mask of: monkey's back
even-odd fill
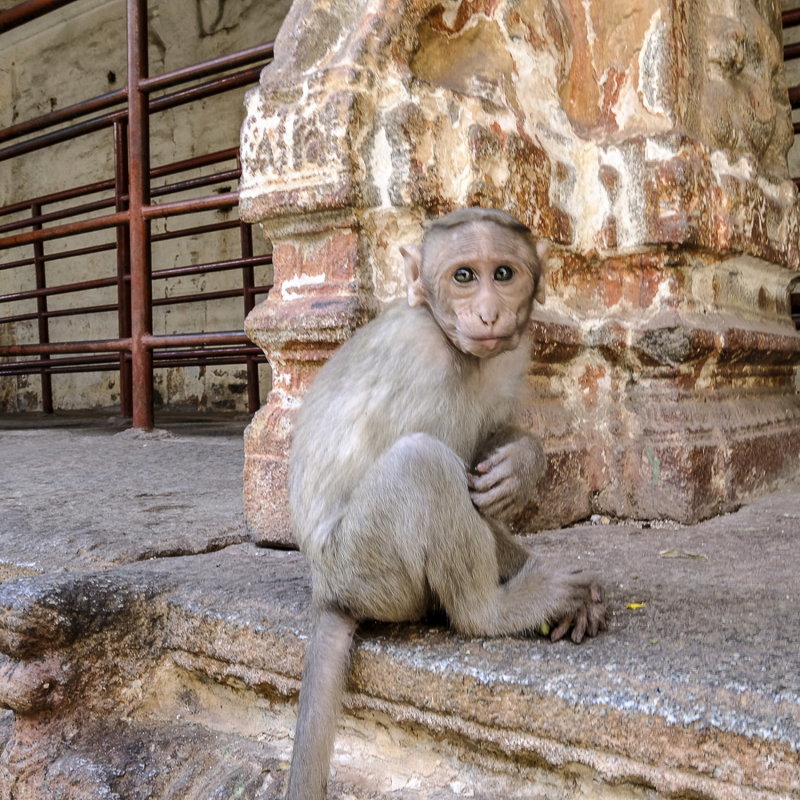
[[[290,463],[289,490],[297,544],[312,558],[336,526],[352,492],[373,462],[400,437],[421,431],[442,440],[469,465],[480,443],[511,416],[529,358],[526,346],[484,362],[454,350],[426,307],[413,308],[399,300],[359,331],[323,366],[308,392],[296,419]]]

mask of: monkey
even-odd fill
[[[544,261],[549,244],[535,239],[529,227],[499,209],[474,207],[457,210],[430,223],[420,244],[401,247],[407,281],[407,301],[397,300],[343,344],[319,371],[304,398],[296,417],[289,463],[289,499],[296,542],[310,562],[315,623],[305,659],[287,794],[288,800],[321,800],[325,796],[336,723],[347,678],[352,641],[359,621],[415,622],[432,612],[443,612],[453,630],[472,636],[532,633],[545,623],[552,625],[551,639],[558,640],[569,632],[576,643],[607,628],[601,587],[583,572],[542,567],[510,532],[509,523],[528,505],[547,464],[540,442],[514,422],[529,365],[531,345],[529,326],[534,301],[544,301]]]

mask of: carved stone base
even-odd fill
[[[359,227],[348,211],[339,214],[313,215],[293,219],[287,226],[273,226],[269,232],[273,242],[274,286],[267,300],[252,311],[245,322],[249,337],[269,353],[273,374],[273,387],[264,406],[254,417],[245,434],[244,498],[246,523],[257,543],[292,544],[287,494],[288,456],[295,413],[313,376],[337,346],[345,341],[374,315],[377,303],[365,289],[359,253]]]
[[[793,470],[800,430],[795,374],[799,340],[790,320],[787,295],[800,261],[800,208],[785,158],[792,141],[791,114],[781,69],[780,8],[774,3],[694,3],[648,0],[632,15],[629,2],[552,0],[534,3],[409,0],[296,0],[275,45],[275,59],[248,98],[242,133],[241,215],[262,224],[275,245],[276,286],[265,306],[252,312],[247,328],[272,363],[276,387],[248,433],[245,478],[248,521],[258,540],[286,543],[285,466],[292,416],[309,378],[331,350],[383,302],[404,292],[399,245],[421,240],[423,222],[455,208],[477,204],[505,208],[555,245],[547,303],[538,317],[526,414],[529,427],[542,437],[551,462],[548,481],[519,525],[524,528],[561,525],[596,512],[613,516],[694,520],[732,507]]]
[[[800,402],[795,383],[795,369],[800,360],[800,339],[791,322],[787,291],[794,273],[750,258],[713,263],[701,259],[652,254],[606,261],[599,269],[567,262],[551,282],[577,285],[573,297],[597,299],[595,323],[576,303],[551,301],[556,310],[542,312],[537,320],[528,414],[529,426],[544,439],[551,466],[540,502],[522,525],[527,528],[559,526],[594,512],[621,518],[666,518],[688,523],[738,507],[744,499],[769,491],[781,480],[796,473],[800,451]]]
[[[668,252],[655,252],[591,263],[565,256],[550,276],[550,298],[536,314],[529,394],[524,404],[524,423],[543,440],[550,465],[540,493],[516,524],[520,531],[559,527],[596,513],[618,518],[670,519],[688,523],[737,508],[744,499],[766,492],[795,471],[800,460],[800,399],[795,388],[795,367],[800,361],[800,336],[793,330],[787,294],[794,272],[752,259],[738,258],[720,262]],[[283,544],[292,542],[286,495],[287,461],[294,413],[307,384],[332,349],[373,312],[356,296],[322,298],[318,295],[279,302],[280,295],[254,311],[247,323],[252,336],[261,343],[267,336],[278,358],[276,388],[249,428],[246,440],[245,507],[248,525],[256,541]]]

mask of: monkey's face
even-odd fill
[[[539,272],[537,259],[528,240],[508,228],[487,221],[458,227],[448,236],[440,237],[426,255],[422,270],[426,301],[438,323],[453,344],[463,352],[481,358],[490,358],[517,347],[529,321]]]

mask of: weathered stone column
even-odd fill
[[[800,405],[794,384],[800,341],[791,323],[787,294],[798,265],[798,204],[785,162],[792,133],[782,70],[779,3],[768,0],[644,0],[636,5],[614,0],[297,0],[276,41],[275,59],[248,98],[242,137],[242,215],[261,222],[274,247],[275,289],[247,319],[248,334],[263,347],[273,367],[276,386],[246,434],[245,496],[248,524],[260,540],[289,541],[284,477],[292,416],[310,377],[335,346],[403,287],[399,244],[420,239],[423,221],[462,205],[483,204],[508,209],[554,243],[547,304],[537,315],[527,422],[544,439],[551,467],[547,484],[521,524],[528,527],[566,523],[592,513],[689,521],[732,508],[745,496],[765,490],[793,469],[800,450]]]

